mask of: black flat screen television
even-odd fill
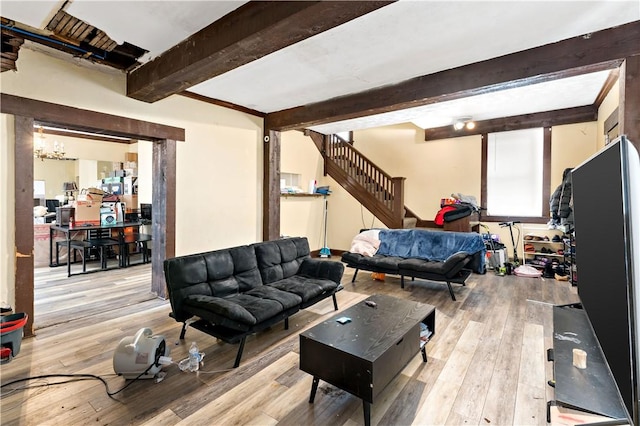
[[[620,393],[621,398],[628,413],[628,420],[639,425],[638,401],[639,395],[638,378],[640,371],[639,355],[640,331],[640,162],[636,148],[623,136],[615,140],[572,171],[572,184],[575,227],[577,280],[578,294]]]

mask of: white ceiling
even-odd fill
[[[395,83],[412,78],[496,57],[631,22],[640,20],[640,1],[587,1],[400,1],[264,57],[190,88],[192,92],[264,112],[271,112],[321,101]],[[606,71],[592,74],[384,114],[313,127],[322,134],[411,121],[424,127],[437,127],[449,124],[454,117],[469,116],[481,120],[592,104],[607,76]],[[245,3],[240,1],[119,1],[75,0],[65,9],[69,13],[101,29],[118,42],[126,41],[149,51],[142,59],[152,59],[205,26]],[[2,16],[42,29],[63,1],[24,1],[2,0],[0,12]]]

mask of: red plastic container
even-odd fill
[[[27,322],[29,316],[25,313],[18,313],[0,317],[0,365],[11,361],[13,357],[17,356],[20,351],[21,342],[24,333],[23,329]]]

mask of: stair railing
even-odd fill
[[[372,197],[375,204],[379,206],[374,213],[381,214],[385,217],[380,219],[391,228],[401,228],[404,214],[404,194],[403,187],[405,177],[392,177],[367,158],[349,143],[337,135],[333,134],[324,137],[324,153],[325,161],[333,163],[343,172],[351,183],[355,182],[365,190],[358,197]]]

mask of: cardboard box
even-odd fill
[[[137,153],[127,152],[129,153],[125,153],[125,161],[128,162],[137,162],[138,160],[138,155]]]
[[[121,201],[125,203],[126,211],[127,212],[132,213],[130,212],[135,211],[139,208],[138,199],[138,195],[119,195],[120,202]]]
[[[79,226],[87,224],[96,225],[100,225],[100,213],[101,203],[90,201],[75,201],[75,212],[74,225]]]

